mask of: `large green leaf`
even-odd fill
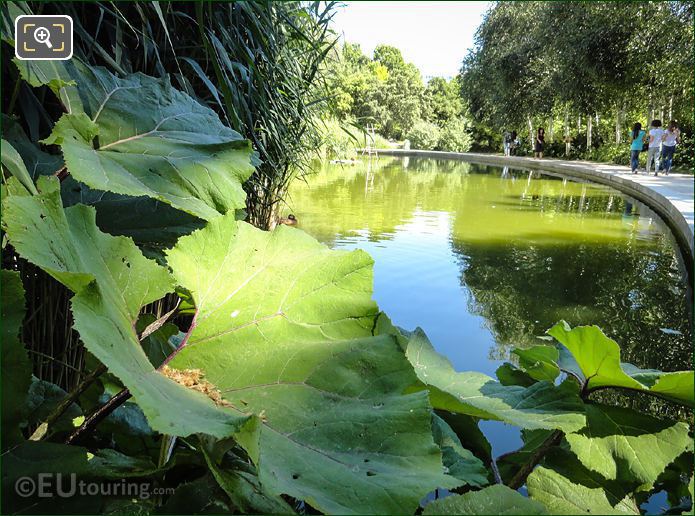
[[[189,96],[173,88],[167,79],[156,79],[139,73],[119,79],[102,67],[89,67],[74,58],[70,63],[36,62],[16,62],[23,77],[33,85],[48,84],[58,94],[68,111],[57,123],[45,143],[60,145],[69,174],[94,189],[137,197],[146,196],[160,201],[205,220],[245,207],[245,194],[241,185],[254,171],[251,144],[234,131],[223,125],[215,113]]]
[[[546,514],[545,507],[539,502],[532,500],[501,484],[490,486],[479,491],[475,491],[460,495],[448,496],[428,504],[423,511],[423,515],[531,515]]]
[[[24,289],[18,272],[2,269],[0,273],[0,284],[2,332],[2,450],[24,439],[19,429],[26,416],[26,408],[25,403],[30,385],[32,368],[25,348],[19,339],[20,330],[25,314],[25,302]]]
[[[418,329],[413,334],[407,345],[407,357],[413,365],[419,380],[428,388],[433,406],[438,409],[462,413],[487,419],[499,420],[528,429],[560,429],[567,432],[575,431],[583,427],[585,423],[584,409],[575,387],[567,381],[557,387],[548,382],[539,382],[528,387],[506,386],[481,373],[473,372],[456,372],[448,360],[436,352],[422,330]]]
[[[664,421],[630,409],[591,404],[586,406],[587,422],[586,428],[577,433],[565,435],[572,451],[586,467],[599,473],[607,479],[642,483],[651,485],[670,463],[680,455],[692,441],[688,434],[689,429],[686,423]]]
[[[283,226],[270,233],[236,221],[230,213],[209,223],[207,227],[183,238],[166,256],[179,284],[191,291],[195,304],[194,328],[186,345],[169,365],[181,369],[201,369],[234,408],[259,414],[261,422],[256,441],[241,440],[258,467],[259,478],[265,488],[274,494],[285,493],[304,500],[321,511],[335,513],[399,513],[415,511],[421,498],[435,488],[462,483],[444,474],[441,454],[432,437],[431,412],[426,393],[402,394],[417,379],[393,335],[371,336],[378,310],[371,298],[373,261],[364,253],[331,251],[301,231]]]
[[[617,343],[608,337],[597,326],[579,326],[571,329],[563,320],[547,332],[554,337],[570,352],[571,356],[561,349],[558,362],[562,368],[570,372],[584,383],[588,391],[599,388],[614,387],[645,391],[695,408],[695,371],[683,371],[668,373],[652,370],[642,370],[632,365],[620,362],[620,349]]]
[[[625,373],[620,366],[620,349],[617,343],[608,337],[596,326],[579,326],[571,329],[566,322],[562,321],[546,332],[555,338],[569,350],[576,360],[584,376],[588,381],[588,389],[609,386],[621,387],[641,390],[645,387],[636,380]]]
[[[528,477],[527,486],[530,497],[542,503],[551,514],[639,514],[639,511],[631,497],[630,492],[623,484],[607,480],[583,467],[572,453],[555,448],[546,458],[543,465],[537,467]]]
[[[488,471],[481,460],[474,456],[472,452],[462,446],[461,441],[455,432],[443,419],[436,415],[433,415],[433,433],[436,444],[442,449],[443,463],[450,475],[474,487],[480,487],[488,484]]]
[[[185,435],[201,432],[223,437],[238,430],[249,418],[217,406],[208,397],[177,384],[156,371],[144,353],[135,330],[135,322],[141,307],[173,290],[173,282],[166,269],[145,258],[129,238],[116,237],[100,232],[96,226],[94,209],[79,205],[64,210],[61,205],[58,179],[41,177],[38,183],[40,196],[9,196],[5,202],[5,222],[10,241],[20,255],[40,267],[76,293],[71,302],[76,328],[88,349],[126,385],[144,411],[152,428],[166,434]]]

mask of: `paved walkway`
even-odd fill
[[[682,174],[660,175],[656,177],[652,175],[647,176],[643,170],[637,174],[632,174],[629,167],[617,165],[584,161],[570,161],[554,159],[538,159],[527,157],[506,157],[502,155],[475,153],[454,153],[433,151],[401,150],[385,149],[378,151],[380,155],[405,156],[416,156],[436,158],[457,159],[467,161],[511,166],[517,168],[538,169],[586,179],[611,186],[632,196],[653,208],[669,225],[686,255],[686,258],[691,264],[695,256],[695,249],[693,233],[695,229],[695,176]]]

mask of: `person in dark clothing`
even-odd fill
[[[536,137],[535,142],[534,151],[535,157],[540,159],[543,157],[544,145],[544,128],[538,128]]]

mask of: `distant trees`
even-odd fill
[[[431,79],[427,85],[423,83],[420,72],[416,66],[405,61],[399,49],[386,45],[377,46],[371,59],[363,54],[359,45],[345,43],[331,69],[332,112],[342,119],[363,127],[371,125],[385,137],[398,140],[410,137],[414,147],[447,150],[468,150],[471,140],[468,134],[468,127],[463,115],[463,104],[460,94],[460,85],[457,78],[450,80],[438,77]],[[446,137],[446,141],[440,142],[439,136]],[[457,149],[448,147],[453,144]]]
[[[650,118],[675,118],[690,126],[693,118],[692,92],[693,84],[693,12],[691,2],[498,2],[489,11],[476,36],[476,47],[463,62],[461,77],[461,94],[475,121],[482,121],[497,130],[514,125],[519,130],[544,125],[551,142],[571,134],[575,138],[580,135],[588,150],[604,142],[621,143],[632,120],[647,123]],[[693,129],[687,126],[686,131],[690,135]]]

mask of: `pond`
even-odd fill
[[[621,345],[623,360],[641,367],[668,370],[691,369],[692,349],[690,293],[686,274],[674,237],[658,216],[643,204],[611,188],[541,173],[448,160],[382,157],[353,166],[318,164],[305,183],[297,180],[291,189],[286,212],[296,214],[300,227],[334,249],[365,249],[374,259],[374,298],[396,325],[411,330],[418,326],[425,330],[437,350],[447,356],[458,371],[476,370],[492,375],[514,347],[539,344],[545,331],[561,318],[573,325],[596,324]],[[514,448],[514,438],[498,451]]]

